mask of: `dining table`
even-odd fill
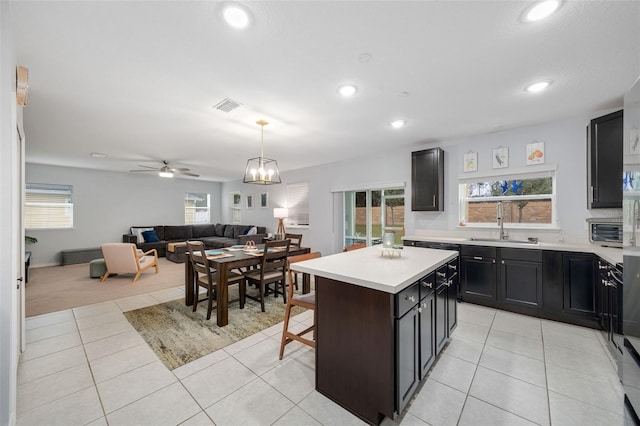
[[[223,253],[222,254],[208,255],[207,258],[210,264],[217,272],[217,294],[216,298],[217,304],[216,310],[217,320],[217,325],[221,327],[225,326],[229,323],[228,314],[228,272],[233,269],[257,266],[261,264],[263,256],[238,248],[224,248],[226,249],[206,250],[209,252]],[[190,255],[187,251],[185,266],[185,305],[189,306],[193,305],[196,294],[196,285],[195,281],[196,277],[191,262]],[[309,253],[311,248],[295,246],[290,246],[288,256],[292,256]],[[310,276],[307,274],[303,274],[302,291],[304,294],[310,292]],[[260,244],[255,247],[259,250],[263,249],[264,245]]]

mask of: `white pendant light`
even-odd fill
[[[243,182],[248,183],[266,185],[281,183],[279,172],[276,160],[271,159],[264,157],[264,126],[270,123],[263,120],[258,120],[256,123],[261,126],[261,151],[259,157],[252,158],[247,161],[247,165],[244,176]]]

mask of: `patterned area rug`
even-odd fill
[[[275,298],[270,294],[265,300],[265,313],[261,312],[259,303],[248,299],[244,309],[239,309],[238,299],[229,301],[229,324],[224,327],[217,327],[216,320],[215,301],[210,321],[206,319],[207,302],[199,302],[197,312],[192,312],[192,307],[184,305],[184,298],[123,313],[126,317],[164,364],[171,370],[188,363],[276,324],[284,320],[285,305],[281,297]],[[304,312],[303,308],[293,307],[292,316]],[[233,295],[230,290],[230,300]]]

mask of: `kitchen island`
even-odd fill
[[[457,272],[457,251],[404,247],[399,258],[382,256],[382,246],[375,246],[298,263],[295,269],[316,276],[316,390],[367,422],[378,425],[386,417],[392,418],[401,413],[448,339],[456,324]]]

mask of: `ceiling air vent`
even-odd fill
[[[226,98],[220,102],[213,107],[215,109],[220,110],[225,112],[229,112],[235,109],[240,106],[240,104],[233,100],[229,98]]]

